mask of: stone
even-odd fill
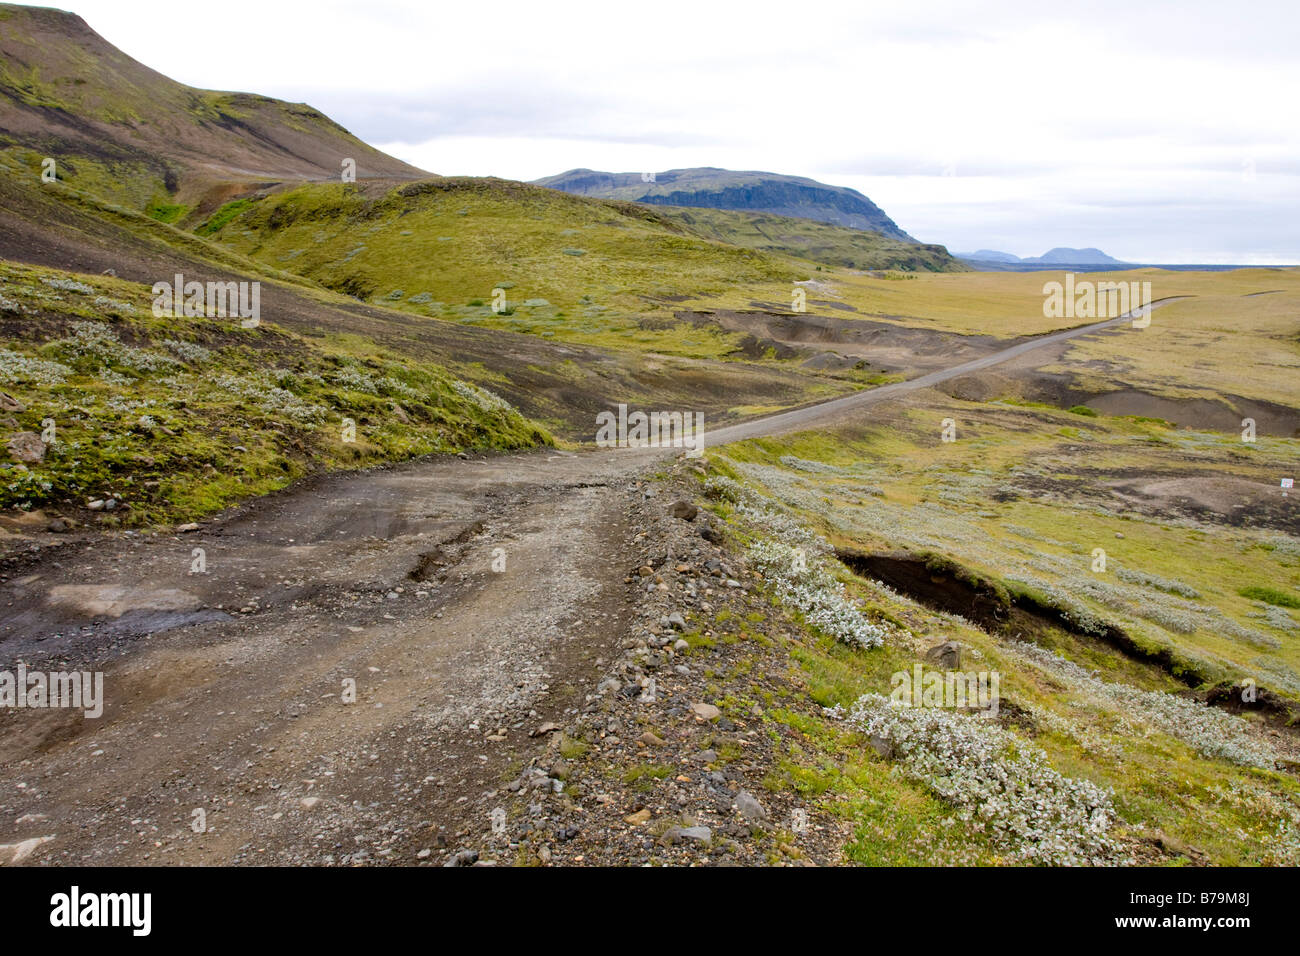
[[[719,708],[714,705],[707,703],[701,702],[691,704],[691,711],[698,717],[704,720],[711,720],[716,719],[721,716],[721,712]]]
[[[925,657],[927,661],[939,667],[950,670],[961,669],[962,647],[958,642],[948,641],[927,650]]]
[[[478,851],[465,849],[467,850],[461,850],[451,856],[448,860],[443,863],[443,867],[458,867],[471,866],[478,862],[479,856]]]
[[[682,630],[685,628],[686,624],[681,614],[677,612],[674,612],[667,617],[668,624],[678,630]]]
[[[40,846],[55,839],[53,835],[27,839],[17,843],[0,845],[0,863],[11,865],[19,863],[25,859]]]
[[[661,842],[676,844],[687,841],[706,843],[711,842],[712,832],[710,828],[703,826],[692,826],[688,827],[678,827],[672,828],[665,832]]]
[[[193,532],[199,530],[200,526],[197,522],[190,522],[177,526],[176,531],[179,533],[184,533]]]
[[[6,411],[21,412],[26,410],[25,404],[6,393],[0,392],[0,408]]]
[[[637,739],[648,746],[660,747],[665,745],[665,741],[650,731],[645,731]]]
[[[681,652],[689,649],[690,645],[685,639],[679,639],[673,643],[673,649],[677,652]]]
[[[42,462],[46,447],[39,434],[28,431],[22,431],[11,436],[7,443],[7,448],[11,456],[18,461],[33,463]]]
[[[748,823],[753,826],[759,825],[767,821],[769,816],[766,810],[753,795],[746,790],[741,790],[735,797],[735,808]]]
[[[318,805],[321,801],[321,798],[312,796],[313,797],[305,797],[300,799],[300,805],[305,809],[312,809]]]
[[[610,677],[601,681],[597,686],[596,693],[601,696],[616,690],[621,686],[619,681],[614,678]]]
[[[651,811],[648,809],[642,809],[624,817],[625,822],[631,825],[635,826],[643,824],[649,821],[651,817]]]
[[[684,500],[679,500],[674,502],[670,509],[671,516],[687,521],[693,521],[699,512],[699,508],[695,505]]]

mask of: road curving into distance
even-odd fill
[[[839,417],[844,413],[941,383],[970,373],[1001,364],[1024,354],[1084,335],[1117,327],[1133,319],[1134,313],[1129,312],[1115,318],[1039,336],[984,356],[948,368],[930,372],[908,380],[861,391],[850,395],[728,426],[710,432],[705,436],[708,444],[714,447],[742,440],[770,436],[813,427]],[[1151,311],[1188,296],[1174,296],[1153,301],[1149,307]]]

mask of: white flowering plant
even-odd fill
[[[847,720],[868,737],[877,739],[908,776],[922,783],[955,808],[957,816],[1021,862],[1051,865],[1102,865],[1126,862],[1122,847],[1110,833],[1117,822],[1112,793],[1089,781],[1065,777],[1051,766],[1045,753],[992,722],[939,708],[895,708],[885,696],[868,693],[857,700]]]

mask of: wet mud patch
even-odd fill
[[[407,574],[408,579],[418,582],[442,581],[449,570],[461,562],[463,546],[485,531],[487,525],[481,520],[476,520],[466,525],[430,550],[420,554],[415,564]]]

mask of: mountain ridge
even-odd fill
[[[152,202],[196,201],[217,184],[266,180],[338,178],[345,158],[355,160],[357,177],[412,179],[430,175],[367,144],[313,107],[250,93],[204,90],[181,84],[135,60],[99,35],[79,15],[50,8],[0,4],[0,150],[54,158],[59,178],[140,209]]]
[[[982,249],[972,253],[953,253],[956,257],[968,262],[1039,265],[1110,265],[1121,266],[1134,264],[1113,258],[1096,247],[1079,248],[1065,247],[1054,247],[1040,256],[1022,258],[1013,254],[996,250]]]
[[[739,171],[713,167],[690,167],[651,173],[616,173],[580,168],[535,180],[535,184],[580,195],[627,200],[645,204],[746,211],[814,220],[880,234],[890,239],[917,244],[917,240],[902,230],[879,206],[857,190],[820,183],[809,178],[761,171]]]

